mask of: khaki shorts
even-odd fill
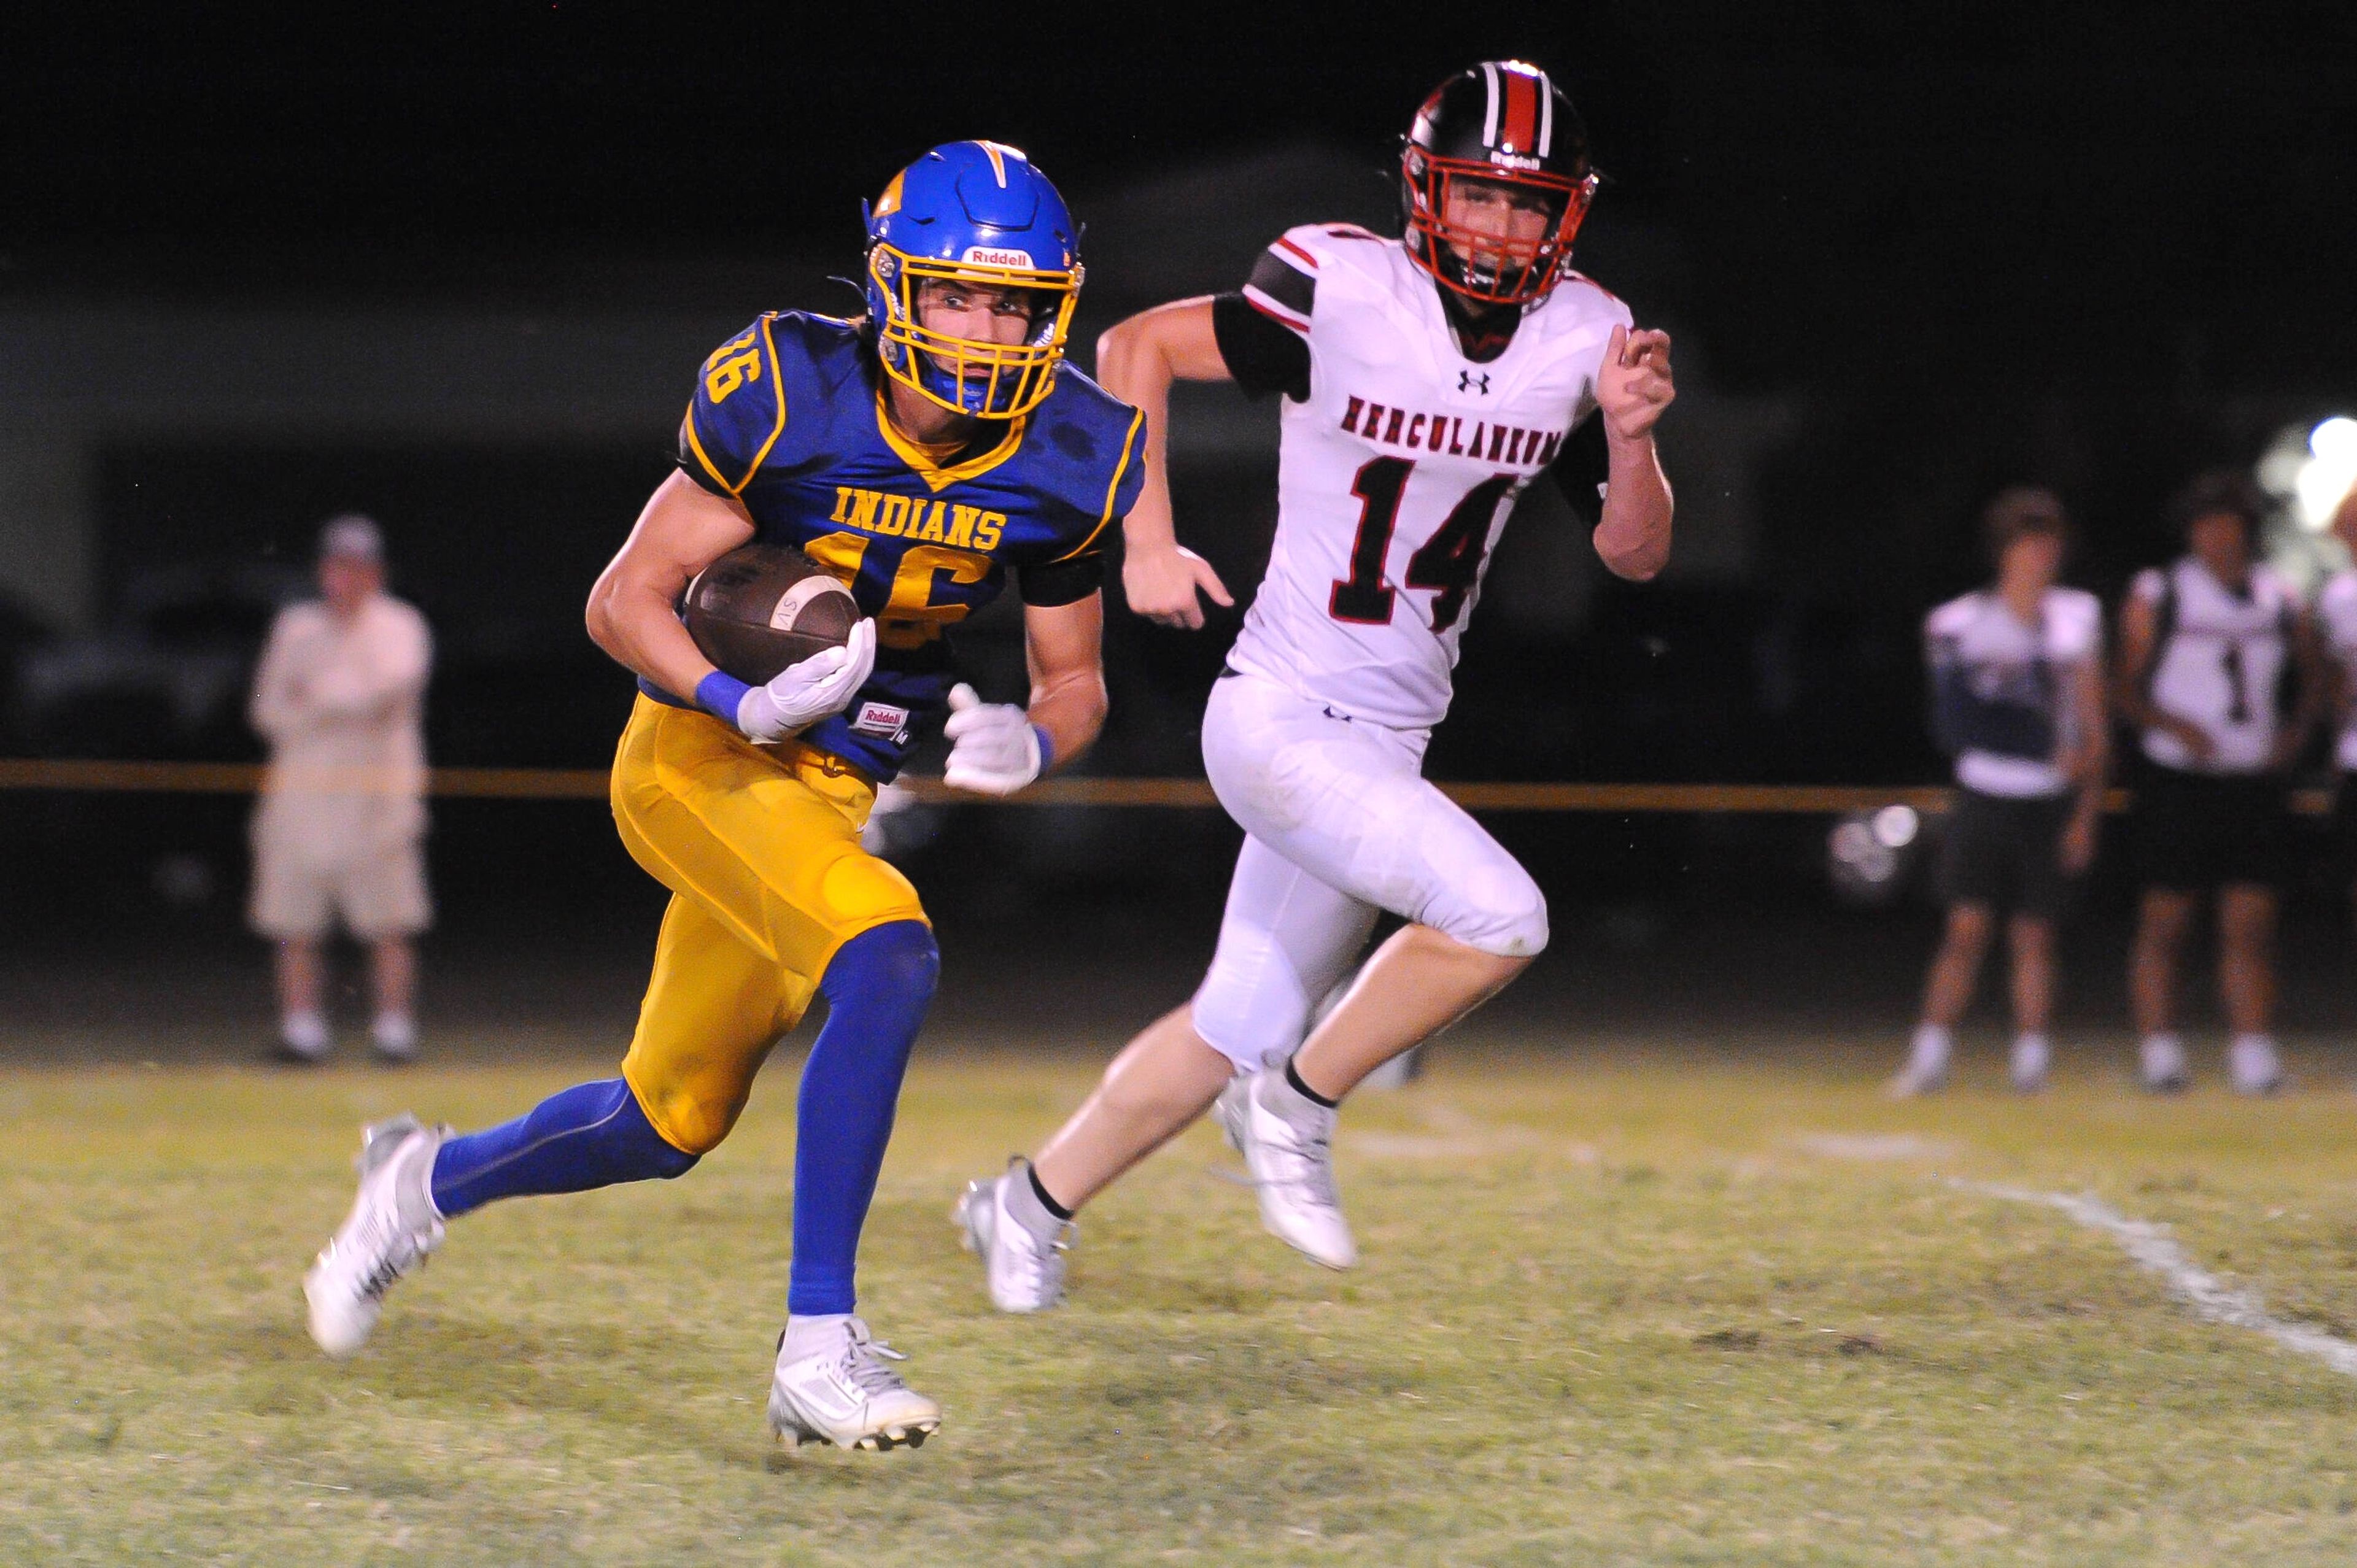
[[[422,845],[414,839],[404,839],[335,864],[304,853],[306,845],[276,842],[278,835],[257,832],[249,920],[257,932],[276,940],[316,940],[326,936],[337,918],[356,940],[366,941],[420,933],[431,924],[432,910],[425,880]]]

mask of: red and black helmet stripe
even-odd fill
[[[1544,70],[1520,60],[1486,61],[1442,83],[1422,104],[1407,140],[1439,156],[1479,162],[1494,154],[1534,162],[1544,171],[1577,179],[1587,174],[1585,128],[1560,89]]]
[[[1490,103],[1483,143],[1491,149],[1543,158],[1548,155],[1552,116],[1552,86],[1544,72],[1512,62],[1486,62],[1482,68]]]

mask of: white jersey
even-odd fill
[[[258,667],[249,711],[253,725],[270,743],[271,757],[257,812],[257,832],[315,846],[315,854],[366,854],[371,846],[414,841],[424,828],[426,772],[421,709],[432,656],[431,634],[422,615],[408,603],[377,593],[347,622],[317,601],[297,602],[278,613]]]
[[[2070,697],[2069,671],[2102,660],[2104,613],[2092,593],[2052,586],[2042,596],[2035,624],[2022,621],[1999,594],[1990,589],[1969,593],[1937,607],[1927,618],[1924,630],[1936,679],[1950,673],[1981,702],[2004,703],[2039,714],[2052,743],[2044,755],[2032,757],[1987,746],[1964,745],[1957,753],[1957,782],[1980,793],[2014,798],[2052,797],[2071,788],[2060,758],[2082,743],[2083,718]]]
[[[2276,694],[2291,657],[2290,639],[2298,600],[2288,582],[2265,564],[2254,564],[2243,592],[2231,591],[2194,557],[2187,556],[2169,565],[2139,573],[2129,592],[2156,611],[2160,640],[2147,678],[2150,701],[2160,710],[2198,725],[2210,736],[2215,748],[2209,760],[2197,762],[2179,737],[2157,728],[2145,730],[2142,747],[2150,760],[2175,769],[2244,775],[2264,770],[2282,724]]]
[[[1282,404],[1278,521],[1269,566],[1229,662],[1352,716],[1399,728],[1429,728],[1447,713],[1458,646],[1492,549],[1516,499],[1596,407],[1595,384],[1611,330],[1633,320],[1622,302],[1575,273],[1524,312],[1505,351],[1484,364],[1465,358],[1433,281],[1396,242],[1346,224],[1291,229],[1267,253],[1285,266],[1259,271],[1245,300],[1307,340],[1311,365],[1307,400]]]
[[[2346,569],[2332,575],[2324,585],[2318,603],[2318,612],[2328,646],[2344,678],[2343,691],[2357,690],[2357,569]],[[2337,743],[2336,758],[2343,770],[2357,770],[2357,712],[2345,720]]]

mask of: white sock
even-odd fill
[[[379,1050],[391,1055],[408,1055],[415,1049],[416,1031],[413,1016],[407,1013],[384,1012],[377,1015],[372,1025],[372,1040]]]
[[[282,1038],[290,1048],[304,1056],[317,1056],[327,1053],[332,1043],[328,1026],[323,1015],[315,1009],[285,1014],[281,1020]]]
[[[1935,1072],[1944,1070],[1949,1061],[1953,1044],[1953,1031],[1947,1027],[1928,1022],[1919,1023],[1912,1037],[1910,1066],[1919,1070]]]
[[[2017,1034],[2012,1049],[2018,1058],[2032,1057],[2042,1061],[2050,1056],[2050,1039],[2044,1031],[2024,1030]]]
[[[2180,1036],[2173,1031],[2157,1031],[2144,1036],[2140,1047],[2140,1067],[2148,1078],[2185,1072],[2185,1057]]]
[[[825,1351],[840,1342],[852,1315],[848,1314],[790,1315],[780,1355],[790,1360]]]
[[[2275,1041],[2265,1032],[2245,1032],[2235,1035],[2231,1041],[2228,1056],[2230,1079],[2237,1090],[2246,1093],[2256,1092],[2275,1086],[2280,1080],[2281,1071]]]

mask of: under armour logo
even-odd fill
[[[1477,375],[1469,371],[1460,371],[1459,392],[1477,390],[1485,396],[1490,391],[1490,376],[1486,372]]]

